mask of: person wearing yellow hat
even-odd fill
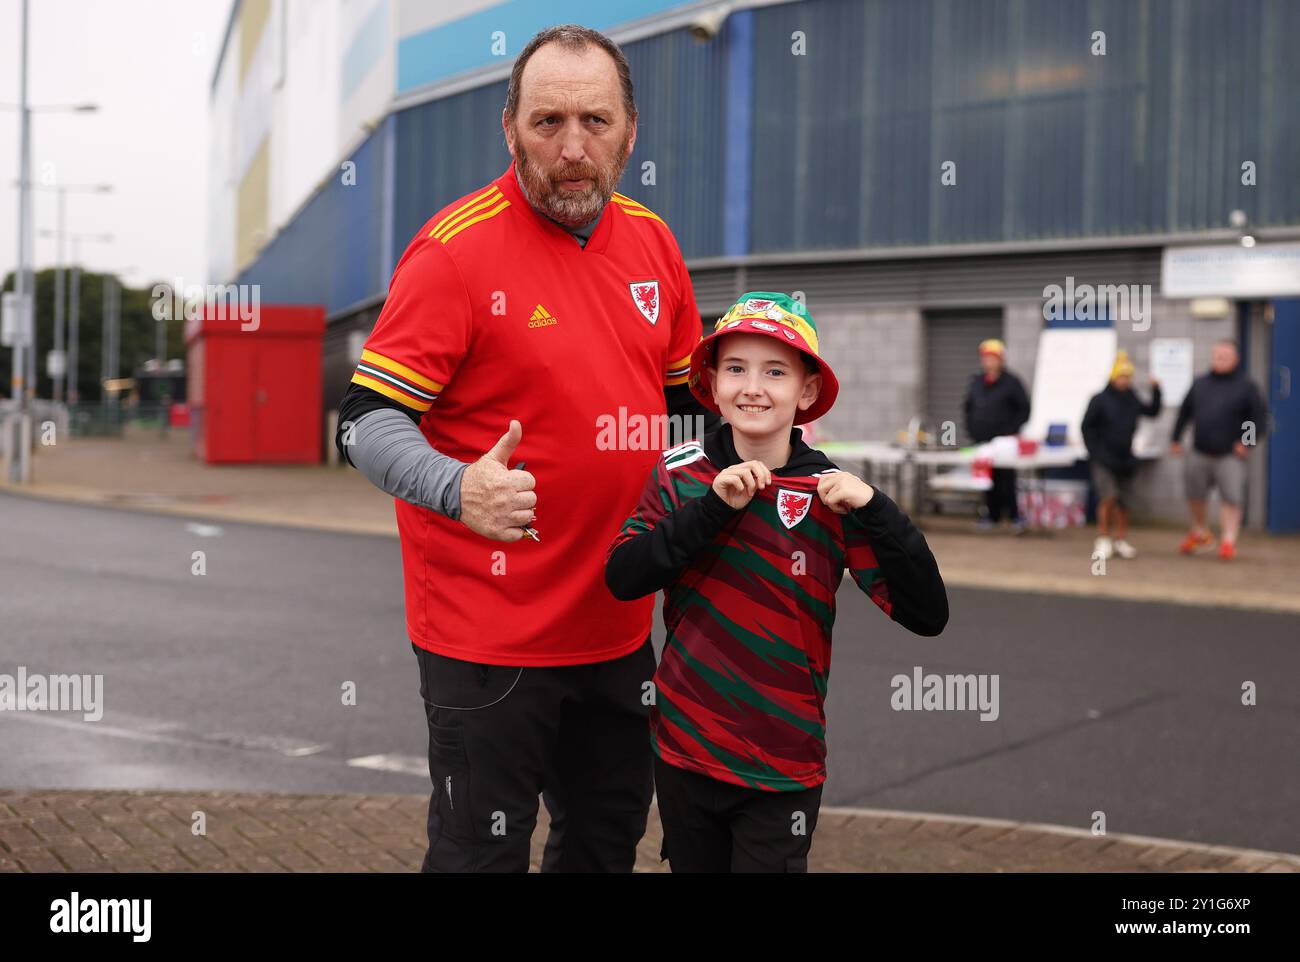
[[[1107,387],[1091,399],[1081,425],[1082,436],[1089,453],[1093,485],[1099,499],[1097,511],[1098,535],[1094,545],[1093,557],[1105,560],[1116,554],[1125,559],[1135,558],[1137,552],[1127,539],[1137,461],[1132,452],[1132,442],[1139,416],[1157,417],[1161,409],[1161,393],[1157,380],[1151,377],[1152,398],[1149,404],[1143,402],[1131,388],[1135,368],[1126,351],[1117,352]]]
[[[998,436],[1015,435],[1029,419],[1030,402],[1022,380],[1005,369],[1005,345],[1000,339],[985,339],[979,346],[981,372],[973,376],[968,387],[963,407],[967,432],[975,442],[984,443]],[[986,493],[986,514],[977,524],[982,529],[991,529],[1006,516],[1019,534],[1024,528],[1017,505],[1015,470],[1010,468],[993,468],[992,473],[992,486]]]

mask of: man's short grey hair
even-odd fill
[[[575,24],[565,24],[548,28],[535,35],[521,51],[514,64],[510,75],[504,111],[506,119],[512,123],[517,115],[522,74],[528,61],[537,50],[548,43],[556,43],[568,50],[579,51],[594,46],[604,51],[614,60],[622,94],[623,105],[629,121],[635,121],[637,114],[629,64],[620,47],[606,36],[598,31]]]

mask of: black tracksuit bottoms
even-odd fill
[[[770,791],[733,784],[673,766],[656,756],[654,762],[656,797],[664,832],[661,858],[667,858],[673,873],[806,873],[807,859],[819,812],[823,786],[793,791]]]
[[[552,818],[541,867],[542,872],[631,872],[645,828],[654,785],[646,693],[657,666],[649,637],[635,652],[610,661],[559,667],[505,667],[458,660],[412,645],[418,660],[429,735],[428,757],[432,791],[428,813],[428,847],[422,872],[527,872],[540,793]]]
[[[992,486],[986,493],[986,506],[989,520],[995,523],[1000,522],[1005,515],[1010,522],[1018,522],[1020,518],[1017,495],[1016,470],[1011,468],[992,468]]]

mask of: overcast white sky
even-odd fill
[[[113,243],[82,243],[81,262],[92,271],[136,268],[123,279],[131,286],[180,276],[187,283],[206,283],[208,89],[232,0],[29,0],[28,98],[32,106],[93,101],[101,108],[96,114],[54,113],[32,115],[33,178],[38,184],[47,170],[64,184],[111,183],[115,191],[108,195],[68,193],[66,219],[68,232],[114,234]],[[17,243],[18,113],[0,106],[0,276],[15,268]],[[0,0],[0,104],[15,104],[19,98],[19,0]],[[56,228],[56,195],[50,191],[33,191],[36,230]],[[56,241],[36,236],[35,259],[37,269],[55,264]]]

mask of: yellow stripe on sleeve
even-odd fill
[[[410,381],[417,386],[425,388],[435,393],[440,393],[445,386],[420,374],[409,367],[368,349],[363,349],[361,360],[383,368]]]
[[[416,411],[425,412],[431,408],[432,402],[418,400],[388,384],[370,377],[359,372],[355,372],[351,380],[354,383],[372,389]]]
[[[691,356],[690,353],[683,358],[668,365],[664,382],[665,386],[672,386],[686,383],[689,375]]]

